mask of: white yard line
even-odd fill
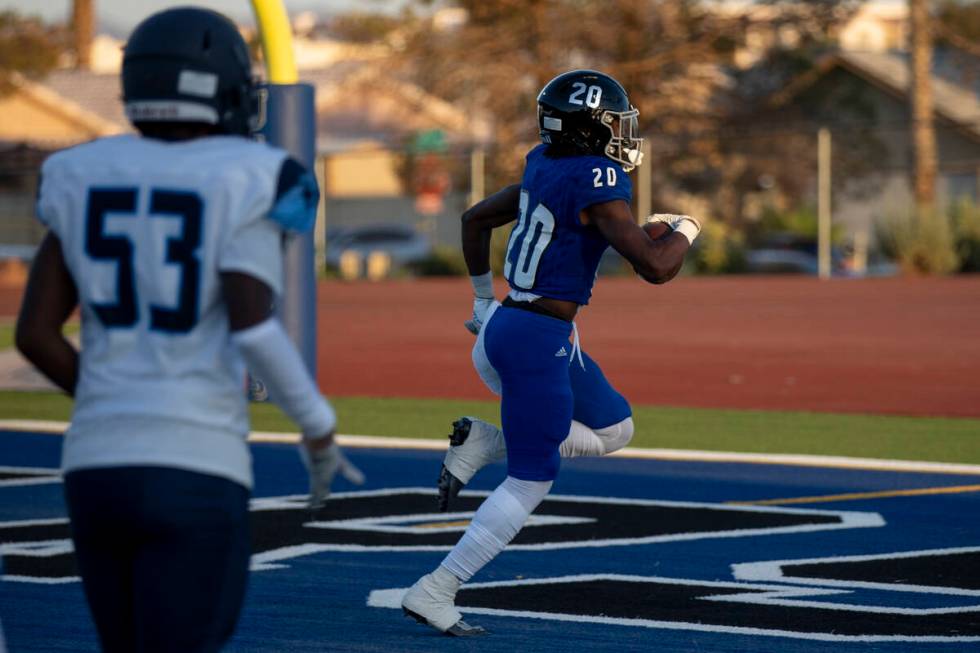
[[[616,457],[635,459],[666,460],[693,462],[722,462],[813,467],[944,474],[980,475],[980,465],[833,456],[790,454],[765,454],[653,448],[649,449],[628,447],[610,455]],[[366,448],[383,448],[439,451],[447,449],[447,441],[443,439],[425,439],[382,436],[338,434],[337,439],[342,446]],[[61,435],[67,428],[68,424],[64,422],[36,420],[0,420],[0,430],[35,432]],[[294,444],[299,442],[299,434],[254,431],[249,434],[249,442]]]

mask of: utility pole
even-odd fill
[[[485,172],[485,164],[486,152],[481,146],[475,146],[470,153],[470,185],[469,206],[472,206],[484,199],[486,195]]]
[[[913,183],[916,205],[920,213],[934,210],[937,161],[937,151],[933,117],[933,96],[931,80],[932,56],[932,32],[928,0],[909,0],[909,9],[911,24],[911,111],[912,115],[911,132],[913,147]]]
[[[821,279],[829,279],[832,273],[831,244],[831,201],[831,182],[832,178],[831,165],[831,134],[829,128],[823,127],[818,130],[818,274]]]
[[[91,67],[91,48],[95,33],[95,13],[94,0],[73,0],[72,31],[73,49],[75,53],[75,69],[86,70]]]
[[[647,217],[653,212],[652,205],[652,174],[653,158],[651,152],[650,139],[648,138],[643,140],[641,148],[646,165],[642,165],[637,168],[637,182],[636,187],[637,207],[636,218],[639,224],[643,224]]]

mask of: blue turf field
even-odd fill
[[[442,458],[439,452],[352,448],[351,457],[369,477],[363,489],[340,482],[334,511],[309,524],[293,498],[305,488],[304,474],[292,446],[254,444],[257,508],[264,508],[261,551],[231,651],[478,651],[482,653],[538,651],[778,652],[869,651],[980,651],[980,495],[974,490],[894,497],[895,491],[979,485],[980,476],[881,472],[768,465],[611,459],[565,461],[551,500],[541,505],[517,550],[508,550],[481,572],[460,596],[469,621],[487,627],[493,634],[474,640],[452,640],[415,624],[393,609],[368,606],[369,595],[380,606],[422,574],[437,564],[458,532],[427,512],[435,500],[416,488],[432,488]],[[50,565],[62,544],[55,533],[64,515],[60,484],[44,479],[43,468],[56,468],[61,440],[55,436],[0,433],[0,538],[7,576],[42,568],[37,577],[0,583],[0,613],[11,651],[96,651],[94,636],[78,582],[44,582],[64,577]],[[767,508],[734,507],[730,502],[877,492],[893,493]],[[478,474],[471,489],[490,491],[503,476],[502,465]],[[23,522],[36,525],[48,535],[23,537]],[[15,468],[31,468],[34,481],[27,485]]]

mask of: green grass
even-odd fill
[[[7,349],[13,346],[14,336],[14,323],[4,323],[0,322],[0,350]]]
[[[766,411],[748,411],[640,406],[633,409],[637,429],[632,447],[691,449],[761,453],[797,453],[980,464],[980,419],[935,418]],[[451,421],[462,415],[471,415],[497,422],[498,410],[496,402],[412,399],[335,398],[341,433],[443,439],[448,434]],[[67,420],[70,412],[70,400],[56,393],[0,392],[0,419],[22,419]],[[273,404],[257,404],[251,409],[254,430],[295,432],[294,428]]]

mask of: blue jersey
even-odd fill
[[[588,206],[619,199],[630,203],[632,194],[631,180],[618,163],[604,157],[590,155],[555,158],[544,156],[547,146],[542,144],[527,154],[520,199],[520,218],[512,232],[506,257],[504,274],[513,289],[547,297],[588,304],[601,257],[609,244],[596,227],[583,225],[580,220],[580,212]]]

